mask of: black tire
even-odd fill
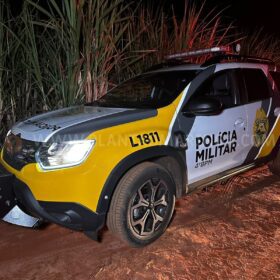
[[[277,175],[280,176],[280,150],[277,154],[277,156],[268,164],[269,168],[272,173]]]
[[[142,247],[151,243],[157,239],[163,234],[171,219],[174,210],[175,200],[175,185],[172,179],[166,170],[161,166],[157,164],[149,162],[144,162],[134,167],[125,174],[118,184],[112,199],[107,218],[107,226],[115,235],[131,246],[136,247]]]

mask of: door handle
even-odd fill
[[[275,108],[274,113],[275,117],[278,117],[280,114],[280,107],[276,107],[278,108]]]
[[[235,126],[244,127],[245,123],[243,119],[241,118],[239,119],[237,119],[234,124]]]

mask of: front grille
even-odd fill
[[[35,158],[35,154],[41,144],[40,142],[36,142],[23,139],[16,135],[10,134],[10,135],[6,137],[5,142],[3,148],[3,157],[4,161],[14,168],[18,170],[20,170],[26,165],[29,163],[34,163],[36,162]]]

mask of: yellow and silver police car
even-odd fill
[[[25,213],[24,219],[31,217],[52,222],[65,227],[83,232],[95,239],[98,232],[105,225],[122,240],[133,246],[146,246],[162,235],[171,220],[174,209],[175,200],[194,191],[259,165],[268,163],[273,172],[280,175],[279,135],[280,131],[280,73],[271,61],[264,59],[234,55],[226,52],[227,48],[218,47],[211,49],[173,55],[169,57],[167,63],[152,68],[148,71],[115,87],[104,96],[91,104],[67,108],[42,114],[17,123],[11,129],[7,136],[1,153],[0,180],[0,217],[11,223],[15,212]],[[211,54],[210,58],[202,64],[190,64],[186,62],[189,56]]]

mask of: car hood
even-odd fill
[[[94,131],[121,124],[148,118],[157,115],[157,110],[153,109],[139,109],[117,108],[86,106],[74,106],[38,115],[18,123],[12,127],[11,131],[14,135],[18,135],[24,139],[37,142],[60,141],[80,140],[85,138]]]

